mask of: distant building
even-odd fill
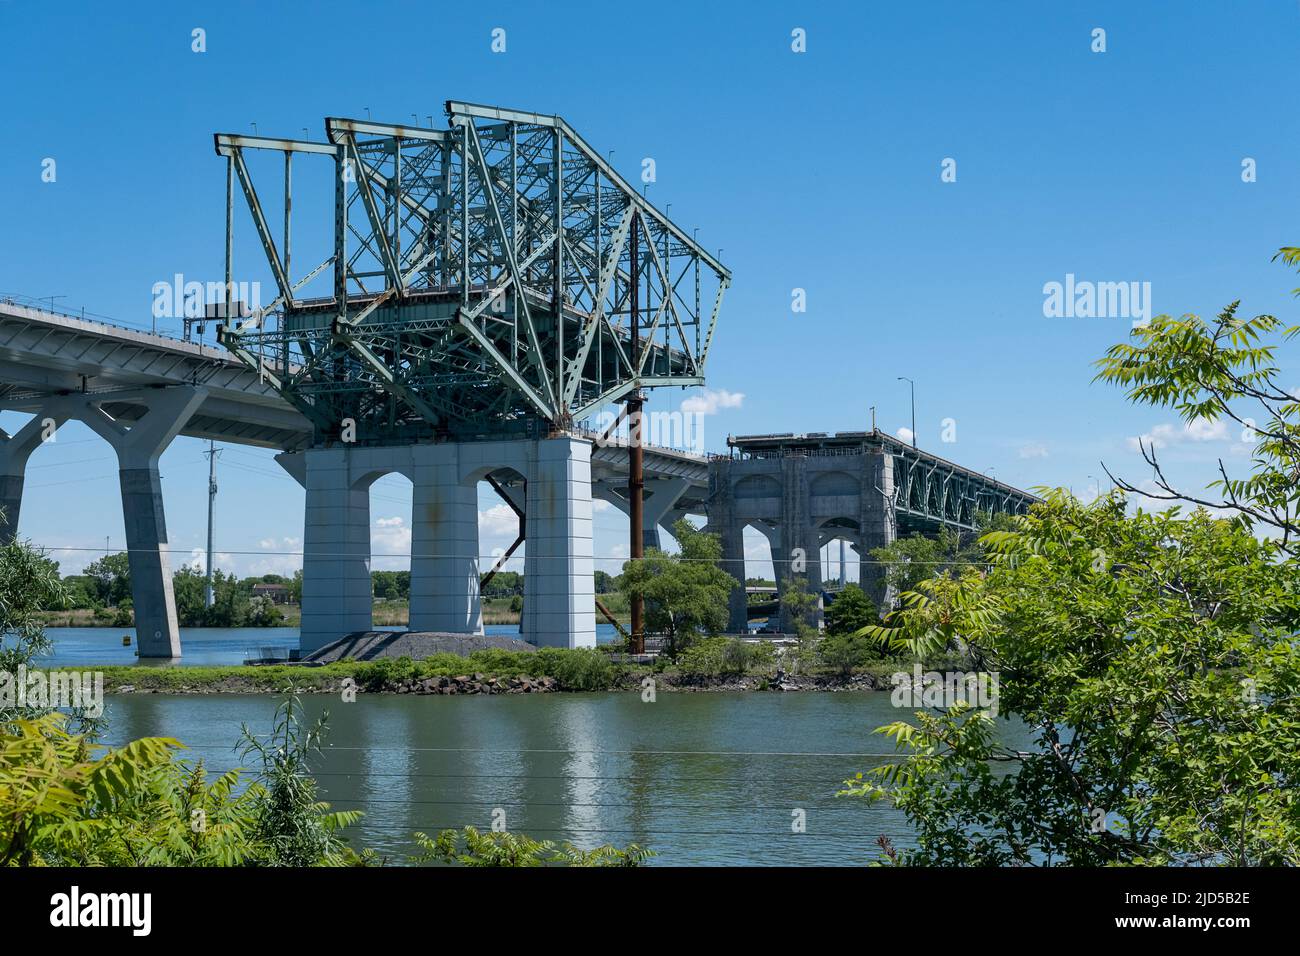
[[[284,604],[289,602],[290,594],[288,586],[277,583],[258,583],[253,586],[251,594],[255,597],[269,597],[276,604]]]

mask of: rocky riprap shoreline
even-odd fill
[[[780,672],[772,676],[707,676],[672,674],[654,675],[659,688],[666,692],[863,692],[887,690],[892,686],[888,675],[859,674],[846,677],[838,675],[793,675]],[[352,688],[359,694],[460,695],[494,695],[562,692],[566,690],[555,677],[491,676],[477,672],[453,676],[416,677],[390,681],[382,686],[369,686],[357,681]],[[239,676],[228,676],[217,680],[159,686],[124,684],[107,687],[109,694],[146,694],[183,695],[284,693],[286,685],[262,682]],[[346,691],[343,677],[317,683],[306,681],[294,688],[297,693],[320,694],[338,694]],[[628,673],[618,677],[608,689],[617,692],[641,691],[647,673]]]
[[[511,694],[553,692],[560,689],[554,677],[489,677],[481,673],[471,675],[445,676],[405,680],[383,689],[385,693],[450,695],[463,694]]]
[[[775,676],[767,677],[748,675],[737,677],[714,677],[674,675],[664,682],[671,689],[682,691],[748,691],[793,692],[809,691],[822,692],[888,690],[892,685],[888,675],[859,674],[850,676],[830,675],[803,676],[778,672]]]

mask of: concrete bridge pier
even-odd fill
[[[127,550],[131,577],[138,655],[142,658],[176,658],[182,656],[159,471],[159,458],[207,396],[203,388],[169,388],[148,391],[145,415],[131,424],[115,420],[87,398],[77,416],[109,443],[117,454]]]
[[[0,438],[0,505],[6,513],[0,528],[0,543],[12,541],[17,533],[26,464],[33,451],[44,441],[54,440],[59,427],[69,420],[81,420],[110,444],[117,456],[139,657],[180,658],[181,650],[159,469],[159,458],[208,395],[206,388],[171,387],[98,395],[62,395],[45,400],[28,423],[14,435]],[[144,405],[144,415],[134,421],[114,418],[98,405],[109,396],[113,401]]]
[[[595,625],[589,442],[565,437],[540,440],[447,443],[421,445],[320,448],[277,456],[277,461],[306,488],[301,650],[312,651],[347,634],[371,629],[370,534],[369,484],[393,471],[408,476],[413,487],[410,628],[466,634],[482,633],[479,548],[477,483],[488,475],[508,470],[524,477],[526,525],[523,639],[540,646],[594,647]]]
[[[535,441],[504,443],[527,456],[528,472],[513,463],[512,467],[526,475],[526,500],[525,581],[523,639],[538,646],[595,647],[594,568],[591,492],[590,442],[565,436]]]
[[[26,466],[31,455],[40,444],[54,435],[67,418],[62,402],[55,401],[43,407],[37,414],[12,436],[0,429],[0,512],[0,545],[8,544],[16,538],[21,508]]]
[[[867,460],[865,483],[868,493],[862,496],[857,549],[859,560],[859,583],[861,588],[882,612],[891,606],[895,596],[889,591],[886,581],[886,570],[871,554],[872,550],[890,545],[897,538],[897,516],[894,504],[896,493],[893,456],[877,452],[863,457]]]
[[[353,448],[323,448],[279,455],[276,460],[305,487],[304,545],[300,648],[309,652],[349,633],[371,630],[372,610],[369,485],[382,474],[396,469],[386,466],[379,474],[374,473],[374,451],[389,452],[393,449],[360,449],[370,461],[353,462]],[[354,470],[357,465],[370,466],[370,473],[358,475]]]
[[[748,629],[747,600],[745,581],[744,523],[736,515],[731,496],[726,494],[710,499],[708,506],[708,520],[704,530],[719,537],[722,555],[719,567],[737,581],[739,585],[730,592],[728,602],[728,632],[744,634]]]
[[[479,634],[483,633],[479,585],[481,566],[479,550],[477,483],[464,481],[460,473],[458,445],[414,446],[410,626],[412,630]]]

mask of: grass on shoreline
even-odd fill
[[[279,693],[291,686],[299,693],[337,693],[347,677],[365,692],[394,692],[428,678],[467,677],[478,681],[552,678],[560,691],[601,691],[639,688],[643,678],[652,674],[668,687],[705,685],[765,688],[773,674],[770,669],[757,669],[723,678],[694,674],[672,665],[656,666],[616,662],[604,650],[543,648],[536,651],[483,650],[466,656],[444,653],[416,661],[406,658],[360,662],[347,660],[321,666],[264,665],[154,667],[135,665],[118,665],[93,668],[104,675],[105,691],[113,692],[128,688],[134,691],[183,694],[226,693]],[[866,685],[887,686],[890,673],[912,669],[910,661],[881,661],[856,669],[851,678],[828,672],[806,673],[799,679],[836,687],[848,686],[853,679],[867,678]],[[927,669],[943,668],[958,661],[927,662]]]

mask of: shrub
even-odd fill
[[[608,656],[594,649],[584,648],[569,649],[559,648],[542,648],[527,657],[531,659],[535,669],[529,671],[534,676],[548,675],[554,677],[561,688],[565,690],[596,691],[608,689],[614,682],[617,675],[616,669]]]
[[[771,667],[775,660],[775,646],[770,642],[765,641],[758,644],[750,644],[739,639],[720,636],[698,640],[678,657],[678,665],[683,674],[691,676],[712,677],[741,675],[751,669]]]
[[[882,655],[877,642],[856,633],[839,633],[825,636],[817,646],[817,652],[820,662],[846,676],[856,667],[860,667],[873,660],[878,660]]]

